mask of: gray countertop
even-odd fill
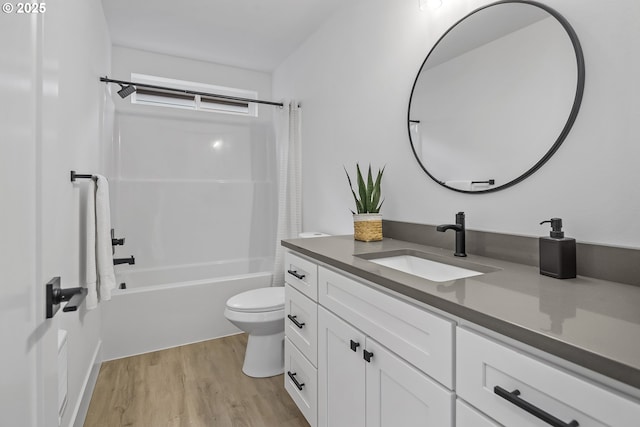
[[[498,270],[478,276],[441,283],[434,282],[373,263],[353,255],[408,249],[449,257],[455,262],[452,251],[386,238],[379,242],[358,242],[350,236],[339,236],[283,240],[283,246],[396,292],[512,338],[636,388],[640,388],[640,287],[579,276],[575,279],[559,280],[540,275],[537,267],[471,255],[463,260],[498,268]]]

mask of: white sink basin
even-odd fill
[[[357,256],[370,262],[430,280],[436,282],[443,282],[476,276],[500,270],[499,268],[470,262],[463,259],[443,256],[411,249],[401,249],[383,252],[357,254]]]
[[[370,259],[371,262],[417,276],[425,278],[432,281],[441,282],[476,276],[484,274],[483,272],[467,269],[426,259],[410,255],[400,255],[374,259]]]

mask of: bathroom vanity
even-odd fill
[[[308,239],[294,239],[281,242],[286,248],[285,387],[312,426],[385,426],[422,425],[467,427],[502,426],[631,426],[640,418],[640,287],[581,277],[564,282],[540,275],[535,267],[471,255],[465,260],[455,259],[451,251],[392,239],[371,243],[356,242],[351,235]],[[398,256],[420,258],[445,266],[445,276],[433,277],[431,267],[418,271],[415,266],[373,262]],[[459,272],[455,268],[475,271],[474,276]]]

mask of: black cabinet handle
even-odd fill
[[[530,403],[519,397],[521,393],[517,389],[511,392],[509,392],[505,389],[499,386],[494,386],[494,393],[511,403],[550,425],[556,427],[578,427],[579,425],[578,421],[573,420],[567,423],[555,417]]]
[[[287,374],[292,381],[293,381],[296,386],[300,391],[304,389],[303,388],[305,384],[303,383],[299,383],[296,379],[295,377],[296,373],[292,373],[291,371],[287,371]]]
[[[363,350],[363,357],[366,361],[370,363],[371,361],[372,356],[373,358],[373,353],[371,352],[366,351],[368,350]]]
[[[302,323],[301,323],[296,320],[297,316],[293,316],[289,314],[287,316],[291,322],[293,322],[298,328],[302,329],[305,324],[304,322]]]
[[[360,343],[358,343],[352,340],[350,340],[350,347],[353,352],[356,352],[358,347],[360,346]]]
[[[297,271],[293,270],[287,270],[288,273],[301,280],[304,279],[305,276],[306,275],[297,273]]]

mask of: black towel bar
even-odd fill
[[[495,185],[495,180],[493,179],[488,179],[490,180],[482,181],[471,181],[471,184],[482,184]]]
[[[95,181],[97,181],[97,177],[91,174],[79,174],[72,170],[71,172],[70,170],[70,178],[71,182],[75,182],[77,178],[78,179],[91,179]]]

